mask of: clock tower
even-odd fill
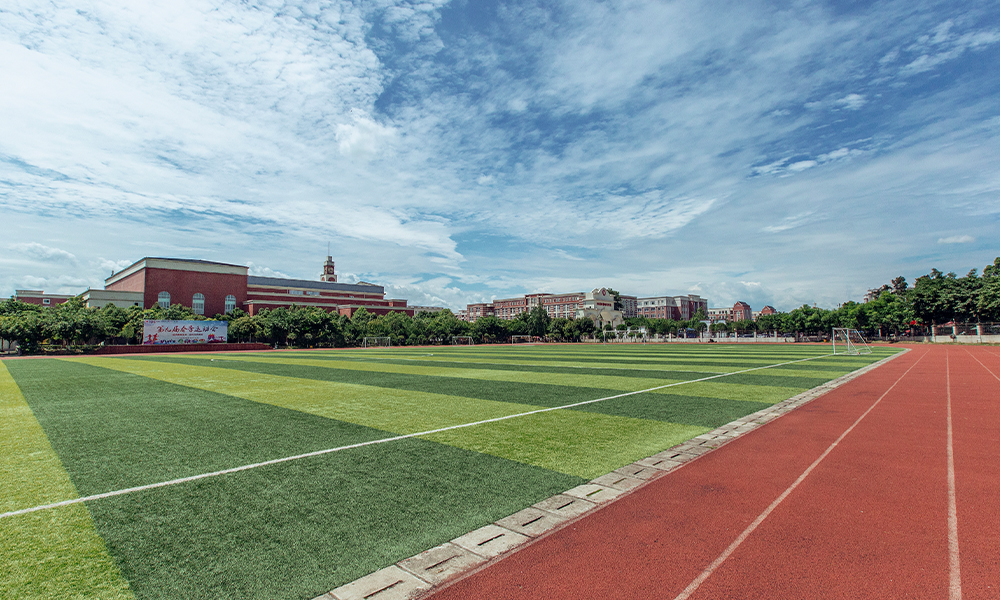
[[[337,277],[335,273],[335,266],[331,256],[328,255],[326,260],[324,264],[324,268],[321,277],[321,281],[328,282],[337,282]]]

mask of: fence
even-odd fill
[[[1000,343],[1000,323],[955,323],[944,325],[939,325],[928,328],[924,335],[920,335],[909,337],[900,337],[899,341],[910,341],[944,343],[950,342],[969,343]]]

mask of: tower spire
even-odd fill
[[[323,272],[321,275],[321,281],[328,282],[337,282],[337,277],[335,273],[335,265],[331,255],[328,254],[327,258],[324,264]]]

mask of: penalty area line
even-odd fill
[[[430,435],[533,415],[567,409],[693,383],[697,383],[744,373],[771,368],[833,356],[832,353],[714,375],[697,379],[682,381],[630,392],[553,407],[549,407],[520,413],[435,429],[384,438],[279,458],[171,480],[116,490],[7,512],[0,514],[1,519],[93,501],[187,483],[318,456],[359,448]]]

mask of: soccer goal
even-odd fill
[[[530,344],[532,341],[532,335],[511,335],[511,341],[512,345],[515,344]]]
[[[475,345],[472,336],[452,336],[452,345],[462,345],[473,346]]]
[[[363,337],[362,348],[381,347],[391,347],[391,337],[377,336],[375,337]]]
[[[833,355],[841,354],[856,355],[871,354],[872,352],[866,341],[858,330],[847,328],[833,328],[832,333]]]

